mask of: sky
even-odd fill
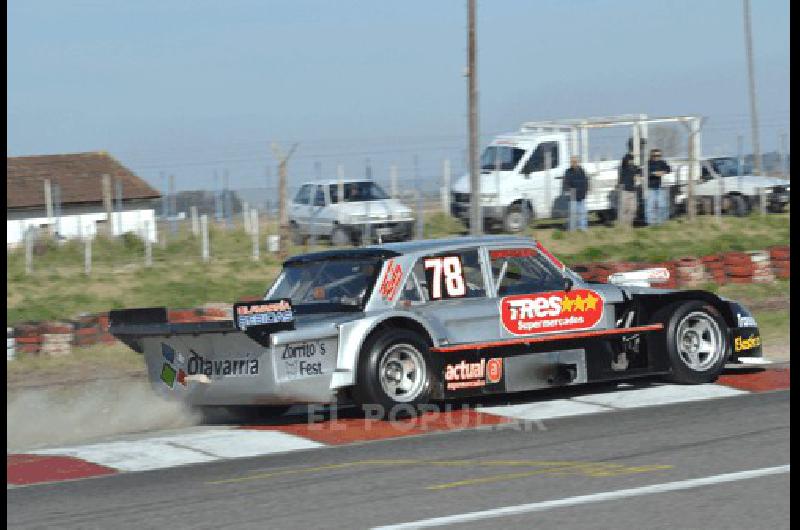
[[[467,134],[466,49],[466,1],[269,0],[8,0],[7,5],[7,151],[10,156],[105,150],[161,190],[168,174],[174,175],[177,189],[211,189],[227,174],[231,188],[275,186],[277,170],[271,146],[274,141],[285,151],[296,142],[298,146],[288,168],[292,182],[335,177],[338,163],[348,177],[363,177],[368,162],[376,179],[385,177],[394,164],[403,182],[440,179],[444,158],[450,159],[454,173],[464,172]],[[735,0],[676,0],[663,2],[636,0],[477,0],[479,119],[482,146],[495,134],[517,129],[523,121],[632,113],[704,115],[703,150],[710,155],[736,154],[737,136],[742,134],[749,153],[750,129],[742,2]],[[780,135],[789,132],[789,0],[753,0],[752,11],[755,69],[762,152],[778,149]],[[598,148],[612,158],[622,154],[625,138],[610,138]]]

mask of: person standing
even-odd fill
[[[668,219],[669,213],[667,206],[667,190],[662,187],[662,177],[671,172],[671,167],[661,158],[662,152],[658,149],[652,149],[650,152],[650,158],[648,162],[648,186],[649,188],[646,200],[646,220],[648,225],[659,224],[664,222]]]
[[[623,158],[620,165],[619,170],[618,191],[619,189],[618,214],[618,218],[620,225],[627,227],[631,227],[637,211],[636,178],[640,174],[640,170],[634,162],[634,155],[629,151]]]
[[[578,156],[570,156],[570,167],[565,171],[564,178],[564,191],[569,194],[571,199],[574,197],[573,206],[573,214],[576,220],[577,229],[584,230],[588,229],[586,206],[585,201],[588,189],[588,179],[583,169],[579,164]],[[571,217],[570,222],[570,228],[574,228],[571,223],[575,222]]]

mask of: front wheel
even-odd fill
[[[656,313],[653,320],[664,323],[664,332],[652,335],[652,346],[655,352],[667,356],[671,369],[668,379],[676,383],[689,384],[709,383],[715,381],[724,368],[728,351],[728,329],[724,320],[716,308],[704,302],[693,300],[673,304]]]
[[[353,393],[354,400],[363,408],[366,413],[384,418],[395,418],[400,416],[417,415],[420,405],[427,403],[431,395],[434,377],[429,358],[429,347],[425,340],[416,333],[403,329],[391,329],[366,343],[359,360],[356,386]]]
[[[511,233],[518,233],[525,229],[530,222],[531,216],[529,210],[526,205],[522,204],[510,206],[507,211],[503,220],[503,227],[506,232]]]

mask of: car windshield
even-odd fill
[[[268,299],[290,299],[293,307],[299,313],[325,311],[348,311],[361,310],[370,292],[380,265],[380,260],[359,258],[360,259],[333,259],[293,263],[284,267],[283,271],[268,293]]]
[[[378,185],[371,181],[364,181],[360,182],[346,182],[342,184],[344,192],[345,202],[358,202],[389,199],[388,196]],[[330,189],[331,203],[339,203],[339,184],[331,184]]]
[[[514,169],[517,165],[525,152],[523,149],[507,146],[497,146],[493,145],[487,147],[484,151],[481,157],[481,170],[497,170],[509,171]]]

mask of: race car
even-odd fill
[[[144,354],[150,381],[157,391],[193,406],[249,407],[278,412],[292,404],[348,402],[389,412],[398,406],[412,413],[424,405],[451,399],[659,375],[681,385],[713,382],[728,362],[760,362],[762,354],[759,331],[753,315],[741,304],[702,290],[668,290],[648,287],[649,282],[669,274],[664,268],[613,276],[610,283],[587,282],[563,264],[536,240],[508,235],[403,242],[298,255],[285,261],[281,272],[261,301],[233,303],[233,320],[193,323],[169,323],[166,307],[111,311],[109,331],[136,351]]]

